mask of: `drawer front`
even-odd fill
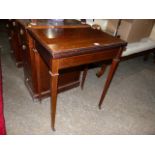
[[[22,44],[27,44],[27,41],[26,30],[22,28],[19,28],[19,36]]]
[[[115,48],[117,49],[111,49],[107,50],[99,51],[93,53],[85,54],[82,55],[69,57],[60,59],[59,67],[62,68],[66,68],[70,67],[79,66],[84,64],[88,64],[96,62],[101,62],[99,61],[114,59],[112,58],[116,57],[117,53],[119,52],[119,48]]]

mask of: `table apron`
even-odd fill
[[[59,59],[59,69],[61,69],[71,67],[87,64],[88,64],[101,61],[104,60],[112,59],[116,57],[119,51],[119,48],[115,49],[111,49],[106,51],[93,53],[91,54],[86,54],[78,56],[68,57]]]

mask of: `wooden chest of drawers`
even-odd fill
[[[24,73],[24,80],[27,87],[30,93],[33,98],[34,99],[38,98],[38,87],[40,87],[41,91],[41,97],[48,97],[50,94],[50,80],[49,69],[47,65],[45,63],[40,57],[38,53],[33,50],[34,44],[33,40],[32,39],[27,32],[27,28],[28,28],[26,20],[15,20],[16,26],[18,28],[12,30],[13,32],[15,31],[16,32],[16,36],[18,39],[16,38],[16,46],[18,43],[18,52],[20,52],[22,58],[22,62]],[[81,68],[77,67],[79,68],[74,69],[76,68],[67,69],[60,72],[59,80],[58,89],[59,92],[63,91],[79,86],[80,82],[80,78]],[[37,73],[39,69],[41,72],[40,81],[38,84],[37,77]],[[14,48],[14,43],[12,43],[11,44]],[[38,60],[40,65],[38,67]],[[38,27],[36,26],[35,26],[36,28]]]
[[[6,26],[8,30],[9,39],[11,48],[11,55],[15,62],[17,67],[21,67],[22,65],[22,55],[21,51],[20,42],[19,44],[20,40],[18,31],[19,27],[17,26],[19,26],[15,20],[8,20],[7,24],[6,25]]]

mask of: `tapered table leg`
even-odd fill
[[[58,85],[58,75],[59,77],[58,70],[58,61],[53,61],[52,64],[51,71],[49,72],[51,76],[50,79],[51,96],[51,127],[54,132],[55,130],[55,123],[56,111],[57,101]]]
[[[106,69],[107,65],[108,64],[103,64],[100,69],[96,74],[97,77],[101,77],[104,73]]]
[[[101,109],[101,106],[104,99],[107,91],[109,87],[114,74],[118,65],[119,61],[119,59],[114,59],[112,62],[108,76],[103,90],[100,100],[99,105],[99,109]]]
[[[81,88],[83,91],[85,81],[87,74],[88,70],[88,66],[87,68],[86,66],[83,72],[82,79]]]

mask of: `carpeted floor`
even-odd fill
[[[155,65],[152,60],[151,56],[147,62],[143,62],[142,56],[128,61],[121,62],[116,73],[106,97],[104,103],[102,110],[99,110],[97,104],[98,104],[107,71],[105,75],[99,79],[95,75],[97,69],[89,70],[84,90],[82,91],[79,87],[62,93],[58,95],[58,103],[56,121],[56,132],[53,132],[50,127],[50,99],[48,98],[43,100],[41,104],[33,101],[29,93],[24,84],[23,75],[23,70],[16,68],[14,61],[11,58],[9,53],[10,51],[6,33],[2,33],[0,37],[0,41],[3,45],[2,52],[3,87],[4,109],[6,122],[7,134],[50,134],[54,135],[59,134],[131,134],[155,134]]]

